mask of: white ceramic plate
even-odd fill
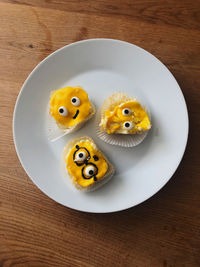
[[[149,198],[164,186],[174,173],[180,162],[186,146],[188,134],[188,115],[185,101],[180,88],[175,79],[166,67],[156,58],[146,51],[134,45],[122,41],[107,39],[92,39],[71,44],[59,49],[44,60],[34,69],[25,82],[18,97],[14,111],[13,128],[14,141],[17,153],[23,167],[31,179],[43,192],[56,201],[68,207],[78,210],[90,212],[111,212],[118,211],[132,207]],[[134,148],[123,148],[106,144],[96,136],[95,127],[95,118],[86,124],[82,129],[74,134],[65,136],[59,140],[51,143],[47,140],[46,131],[45,113],[51,91],[66,86],[74,86],[81,85],[87,91],[92,102],[99,108],[105,98],[116,91],[122,91],[141,100],[143,104],[148,106],[151,112],[153,128],[143,143]],[[73,137],[88,135],[92,137],[116,168],[116,173],[110,182],[97,191],[86,193],[77,191],[71,184],[61,168],[61,156],[63,148],[68,141]]]

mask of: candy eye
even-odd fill
[[[61,107],[60,106],[58,110],[60,115],[63,116],[67,116],[68,115],[68,111],[66,107],[62,106]]]
[[[126,122],[124,122],[123,127],[128,130],[131,130],[133,127],[133,123],[128,121]]]
[[[132,112],[132,110],[128,108],[124,108],[122,111],[122,114],[125,116],[129,116]]]
[[[90,155],[86,148],[82,147],[80,148],[77,144],[76,148],[79,149],[75,151],[73,157],[73,159],[75,163],[77,166],[81,166],[87,163],[90,158]]]
[[[77,153],[75,159],[75,161],[80,161],[78,162],[83,161],[87,158],[86,152],[82,151],[81,151]]]
[[[79,106],[80,104],[80,99],[77,97],[72,97],[71,99],[71,103],[75,106]]]
[[[92,165],[88,165],[87,167],[86,165],[84,172],[87,177],[91,177],[97,173],[97,168],[96,167]]]

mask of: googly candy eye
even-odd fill
[[[75,159],[75,161],[80,161],[78,162],[83,161],[87,158],[87,157],[86,153],[83,151],[81,151],[77,153]]]
[[[97,171],[96,167],[92,165],[87,165],[89,166],[86,166],[84,170],[84,174],[88,177],[91,177],[96,174]]]
[[[72,97],[71,99],[71,103],[75,106],[79,106],[80,104],[80,99],[77,97]]]
[[[128,116],[132,114],[132,110],[128,108],[124,108],[122,111],[122,113],[124,116]]]
[[[67,116],[68,115],[68,111],[66,107],[62,106],[60,107],[59,107],[58,111],[61,116]]]
[[[124,121],[123,128],[129,130],[133,129],[133,122],[127,121],[125,123]]]

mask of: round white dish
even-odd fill
[[[13,120],[13,133],[16,150],[21,163],[27,174],[37,186],[49,197],[66,206],[81,211],[101,213],[118,211],[132,207],[148,199],[163,187],[171,177],[180,163],[186,146],[188,134],[188,116],[186,104],[180,88],[170,71],[156,58],[146,51],[132,44],[117,40],[107,39],[91,39],[68,45],[56,51],[41,62],[31,73],[25,82],[21,90],[16,103]],[[142,143],[136,147],[130,148],[124,148],[110,145],[105,143],[96,136],[95,119],[90,120],[82,129],[75,133],[67,135],[54,142],[47,141],[45,114],[49,99],[49,95],[51,91],[67,86],[75,86],[80,84],[88,93],[91,100],[98,109],[109,95],[118,91],[124,92],[141,100],[143,104],[149,107],[151,114],[153,126],[148,135]],[[61,162],[63,148],[70,139],[86,135],[92,137],[97,144],[116,168],[116,173],[109,183],[98,190],[88,193],[80,192],[73,187],[63,171]]]

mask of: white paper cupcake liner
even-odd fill
[[[63,130],[59,128],[55,120],[50,114],[49,112],[50,108],[50,103],[49,103],[47,108],[46,115],[46,122],[47,136],[49,141],[55,141],[60,138],[69,133],[69,129],[64,130],[63,128]]]
[[[148,131],[138,134],[131,134],[133,135],[127,134],[110,134],[101,131],[99,125],[101,121],[101,116],[109,106],[108,102],[104,102],[103,106],[101,110],[98,110],[96,118],[96,132],[98,137],[105,142],[112,145],[115,145],[123,147],[134,147],[138,145],[144,140],[148,133]],[[151,119],[151,116],[148,108],[146,106],[145,109],[146,110],[148,114],[150,119]]]
[[[82,127],[88,120],[92,118],[96,111],[95,106],[90,101],[92,108],[90,115],[83,121],[77,124],[70,128],[66,129],[61,129],[58,125],[55,120],[50,114],[50,103],[48,103],[48,105],[46,113],[46,122],[47,136],[48,140],[53,142],[66,135],[67,134],[72,133],[76,131]]]

